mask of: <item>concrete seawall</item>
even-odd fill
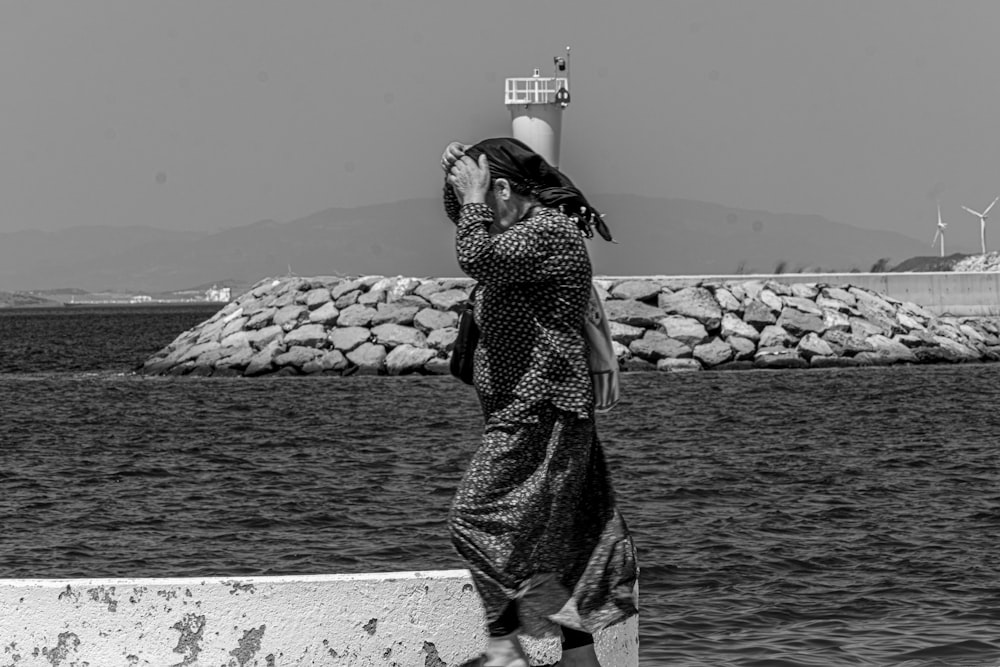
[[[901,301],[915,303],[938,315],[965,317],[1000,316],[1000,272],[926,272],[920,273],[800,273],[740,275],[666,276],[615,276],[614,280],[636,279],[657,281],[669,286],[686,287],[705,282],[736,282],[753,280],[772,281],[788,285],[799,283],[814,283],[836,285],[848,284],[874,291]]]
[[[480,654],[486,643],[483,611],[466,570],[366,574],[235,578],[0,580],[0,664],[4,667],[102,667],[123,666],[182,667],[204,665],[231,667],[278,667],[290,665],[316,665],[457,667]],[[638,666],[638,620],[634,618],[597,634],[597,651],[604,664],[625,667]],[[558,643],[554,642],[526,642],[534,665],[551,665],[559,659]]]

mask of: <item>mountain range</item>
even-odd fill
[[[171,231],[146,227],[81,226],[58,231],[25,231],[0,234],[0,290],[19,291],[71,288],[93,291],[164,292],[185,289],[197,284],[250,284],[263,277],[282,275],[358,275],[461,276],[454,254],[453,226],[443,214],[440,198],[425,198],[353,208],[331,208],[288,222],[266,220],[213,232]],[[700,274],[771,272],[780,267],[786,270],[866,271],[882,257],[900,261],[911,256],[928,254],[928,245],[903,234],[858,228],[818,216],[747,210],[698,201],[612,194],[592,198],[592,203],[603,212],[618,242],[611,245],[598,238],[589,242],[597,275]]]

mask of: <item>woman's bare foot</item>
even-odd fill
[[[489,638],[486,654],[486,658],[481,667],[529,667],[528,659],[521,646],[516,634],[511,634],[503,637]]]
[[[593,644],[562,651],[562,659],[557,663],[557,667],[602,667],[595,653]]]

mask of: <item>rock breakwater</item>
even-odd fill
[[[996,272],[1000,271],[1000,252],[994,251],[984,254],[971,255],[958,260],[953,266],[952,271],[959,272]]]
[[[900,301],[856,286],[809,283],[786,285],[772,281],[712,282],[685,285],[666,279],[625,279],[599,278],[594,280],[603,299],[620,363],[625,371],[734,370],[748,368],[793,368],[990,361],[1000,360],[1000,322],[991,319],[940,317],[915,304]],[[447,374],[449,355],[457,334],[458,315],[473,285],[472,280],[367,276],[353,278],[331,277],[264,279],[202,324],[182,334],[143,363],[137,372],[154,375],[221,375],[254,377],[264,375]]]

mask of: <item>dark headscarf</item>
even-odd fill
[[[512,138],[493,138],[481,141],[468,149],[465,154],[477,162],[480,154],[486,154],[489,164],[491,178],[504,178],[511,182],[514,189],[525,191],[545,206],[559,210],[575,221],[587,238],[592,238],[594,229],[607,241],[614,242],[611,234],[600,213],[592,207],[582,193],[569,178],[522,142]]]

